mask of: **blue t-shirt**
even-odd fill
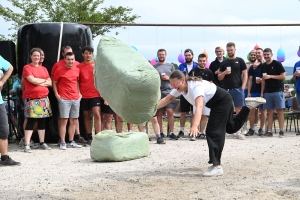
[[[20,87],[20,82],[18,77],[15,77],[14,82],[12,87],[12,91],[13,90],[17,92],[19,85]],[[12,97],[13,100],[17,99],[16,98],[16,94],[13,94]]]
[[[300,91],[300,77],[296,77],[296,92],[299,93]],[[293,70],[293,75],[299,66],[300,69],[300,61],[296,62]]]
[[[252,84],[251,91],[249,92],[257,93],[261,93],[261,84],[257,84],[256,81],[256,77],[260,77],[261,79],[261,71],[262,65],[260,65],[262,64],[258,65],[255,69],[252,65],[249,69],[248,73],[248,77],[252,76]]]
[[[11,64],[7,61],[1,56],[0,57],[0,70],[2,70],[4,72],[8,71],[9,67],[10,69]],[[2,97],[1,90],[0,92],[0,104],[3,104],[4,103]]]

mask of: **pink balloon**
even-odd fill
[[[158,62],[156,62],[156,58],[153,58],[151,61],[151,65],[154,65]]]
[[[210,64],[210,62],[208,60],[206,63],[206,68],[209,68]]]

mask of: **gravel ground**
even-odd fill
[[[206,140],[200,139],[194,142],[184,138],[174,141],[167,139],[165,145],[157,145],[154,137],[150,144],[150,155],[144,158],[123,162],[93,162],[90,157],[89,147],[78,149],[59,150],[57,145],[51,143],[52,150],[33,149],[31,153],[26,154],[15,144],[10,144],[9,151],[12,158],[23,163],[18,167],[1,167],[0,198],[5,199],[199,199],[300,199],[300,137],[293,132],[287,132],[285,138],[278,138],[278,133],[271,138],[264,138],[256,136],[249,137],[245,140],[226,139],[222,160],[224,175],[219,177],[202,177],[208,166],[208,149]]]

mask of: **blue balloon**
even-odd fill
[[[157,56],[156,58],[156,62],[160,61],[159,60]]]
[[[285,57],[285,52],[282,47],[280,47],[277,52],[277,58],[280,58],[282,60],[283,59],[284,61]]]
[[[137,51],[138,51],[137,47],[133,46],[130,46]]]

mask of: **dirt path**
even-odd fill
[[[10,154],[14,160],[23,162],[20,167],[0,167],[1,182],[0,199],[7,199],[141,199],[275,199],[300,199],[300,137],[292,133],[286,133],[287,137],[280,139],[276,133],[273,138],[262,138],[254,136],[245,140],[227,139],[223,153],[222,161],[224,176],[210,178],[202,177],[203,172],[208,168],[208,150],[206,140],[199,140],[192,142],[185,138],[175,141],[168,140],[166,145],[157,145],[153,139],[150,143],[151,153],[148,157],[140,159],[124,162],[99,163],[90,161],[89,148],[60,150],[53,143],[51,151],[35,150],[30,154],[26,154],[16,145],[10,145]]]

